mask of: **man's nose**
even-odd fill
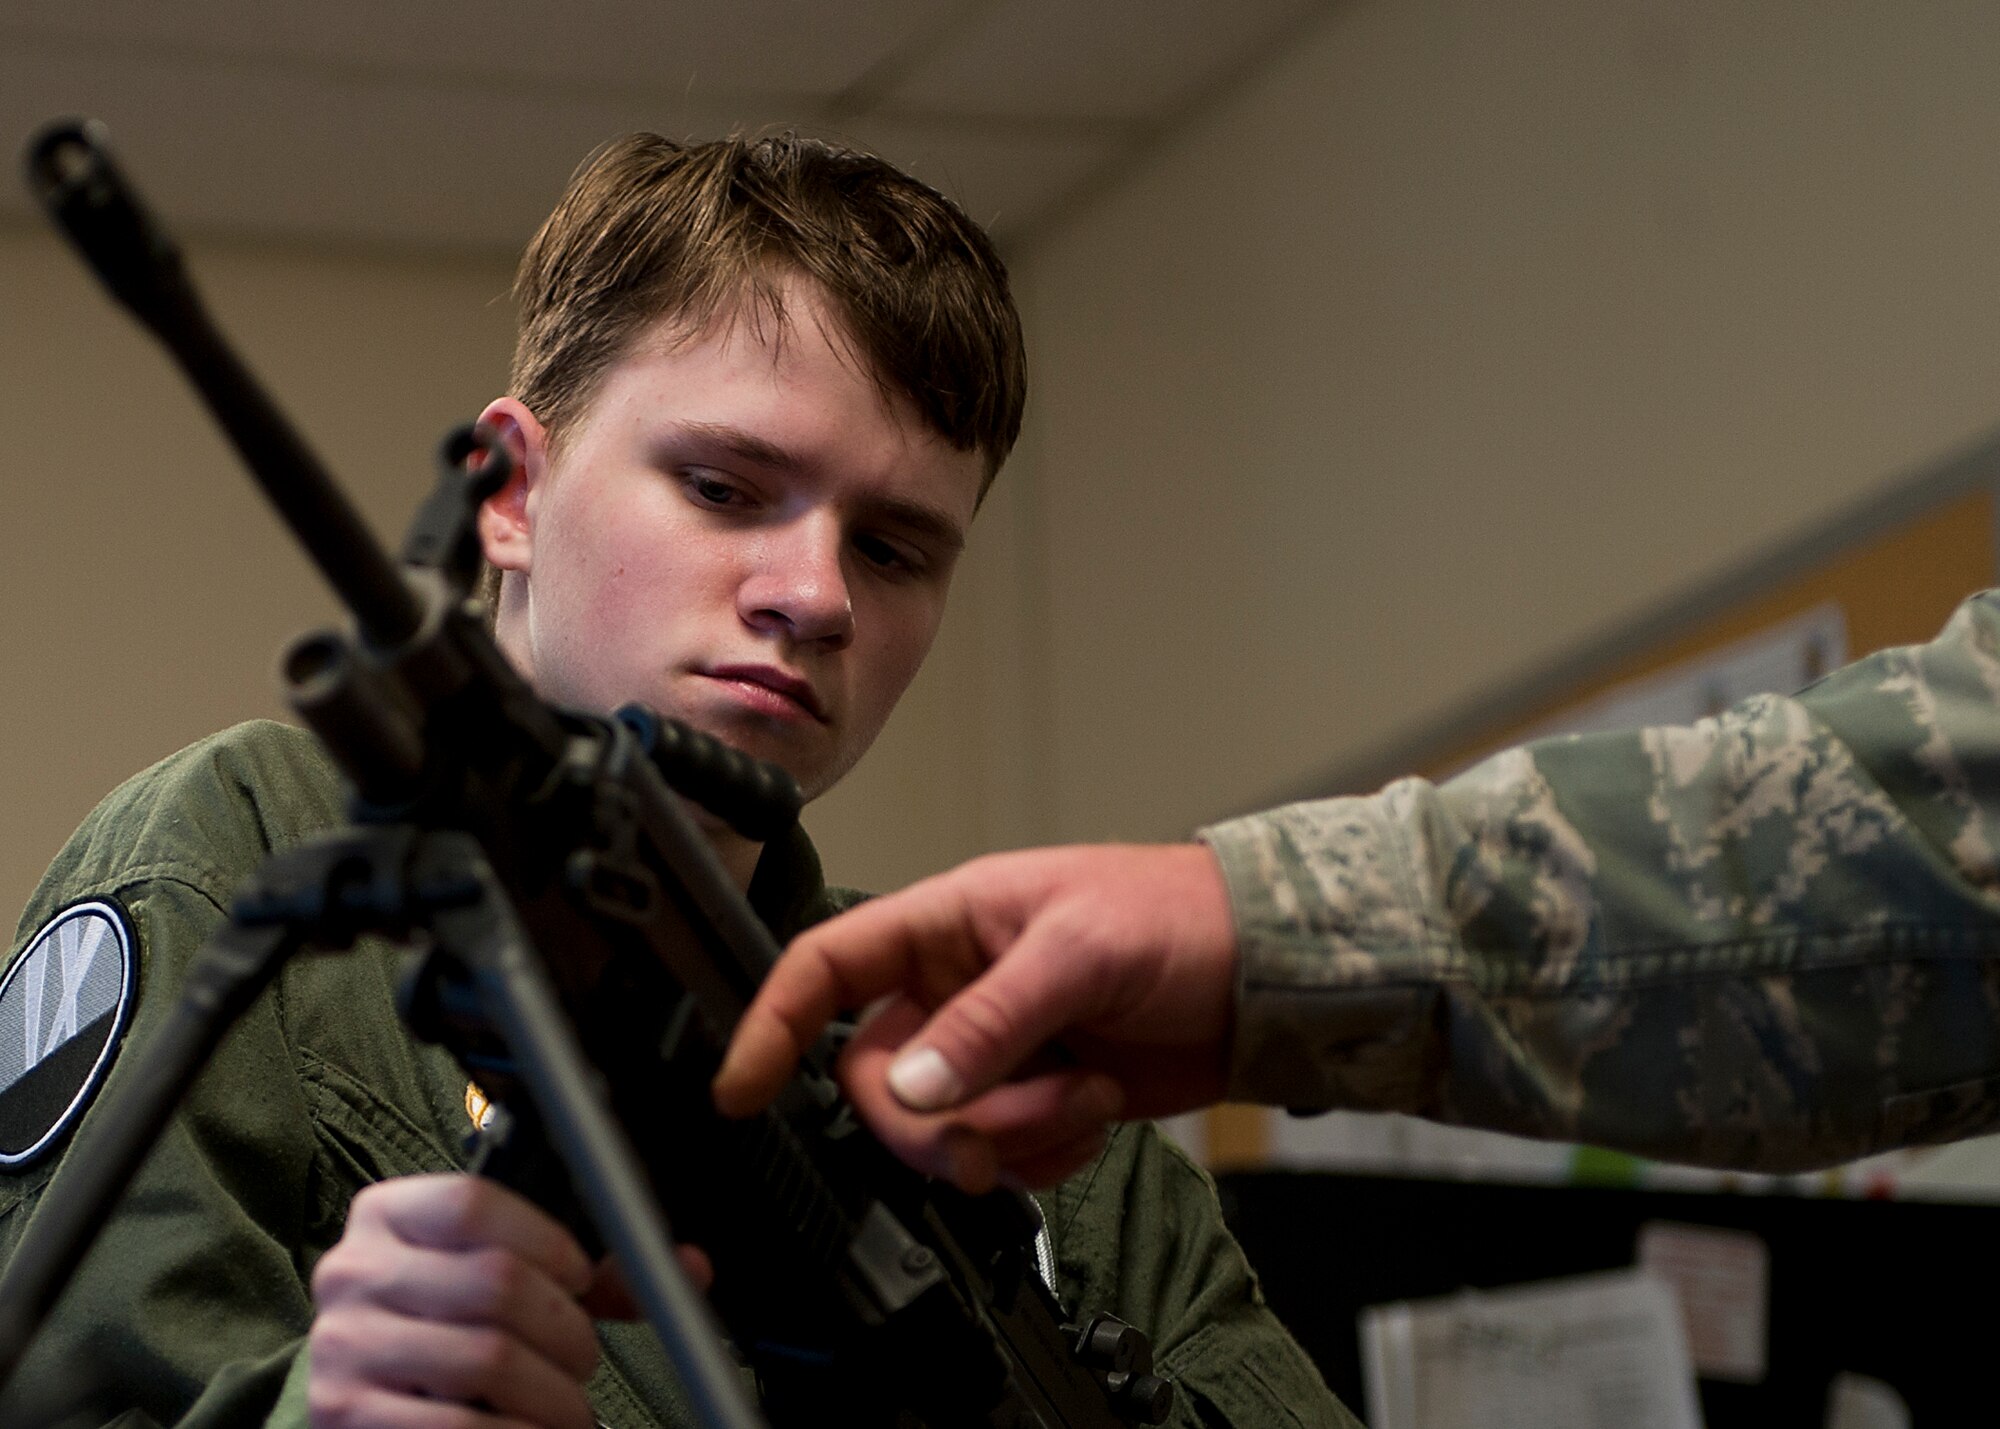
[[[804,521],[768,544],[763,559],[738,590],[741,618],[758,630],[781,628],[794,640],[843,647],[851,640],[854,628],[852,604],[843,563],[845,536],[830,521]]]

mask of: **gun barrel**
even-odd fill
[[[186,274],[180,254],[111,159],[103,126],[91,120],[66,119],[46,126],[30,142],[24,156],[29,188],[110,292],[164,344],[198,391],[268,498],[338,595],[352,611],[367,642],[391,649],[412,637],[420,626],[422,605],[310,447],[218,334]]]

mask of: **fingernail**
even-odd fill
[[[954,1105],[962,1095],[963,1085],[957,1073],[935,1048],[923,1047],[902,1054],[892,1064],[886,1076],[890,1090],[907,1108],[922,1112],[936,1111]]]

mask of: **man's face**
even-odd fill
[[[810,798],[829,788],[869,747],[926,654],[940,621],[954,564],[975,508],[984,470],[980,454],[955,450],[926,426],[906,398],[885,396],[809,283],[789,285],[785,326],[741,318],[677,344],[663,327],[646,335],[606,374],[594,399],[552,455],[545,430],[519,403],[503,398],[487,414],[517,438],[523,477],[488,505],[480,521],[488,557],[506,573],[497,629],[502,645],[546,699],[601,712],[638,700],[790,770]]]

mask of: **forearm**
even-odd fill
[[[1744,1166],[1816,1165],[1899,1143],[1967,1134],[2000,1120],[1999,918],[1993,896],[2000,784],[2000,610],[1988,596],[1968,604],[1936,643],[1865,660],[1791,700],[1759,699],[1693,727],[1550,741],[1502,755],[1442,787],[1408,780],[1373,797],[1300,805],[1205,831],[1229,881],[1242,958],[1231,1087],[1236,1096],[1291,1105],[1396,1110],[1534,1135],[1581,1139],[1671,1158]]]

